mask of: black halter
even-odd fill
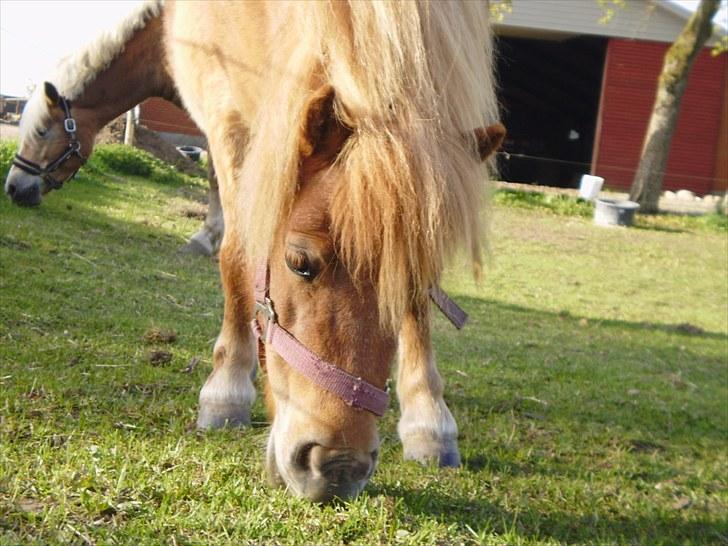
[[[72,117],[70,103],[65,97],[59,96],[58,104],[64,109],[64,119],[63,123],[64,129],[69,138],[68,146],[64,152],[44,167],[25,158],[16,154],[13,160],[13,165],[29,174],[38,176],[52,189],[60,189],[65,182],[74,177],[78,170],[73,171],[70,175],[60,182],[51,175],[62,166],[69,158],[75,155],[80,158],[82,164],[87,160],[80,152],[81,144],[76,135],[77,126],[74,118]]]

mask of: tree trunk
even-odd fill
[[[665,56],[662,71],[658,81],[657,91],[652,113],[644,140],[640,162],[630,192],[630,199],[641,204],[640,211],[644,213],[654,213],[658,211],[658,202],[661,191],[672,136],[676,127],[680,104],[686,86],[689,73],[695,59],[712,32],[712,19],[719,8],[720,0],[701,0],[697,9]]]

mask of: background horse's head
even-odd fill
[[[53,84],[46,82],[35,93],[27,103],[21,119],[18,153],[5,181],[5,191],[15,203],[24,206],[35,206],[40,204],[42,195],[61,186],[76,173],[90,153],[93,146],[94,137],[98,128],[90,123],[89,115],[82,109],[76,109],[61,95]]]
[[[74,174],[91,154],[96,134],[109,121],[149,97],[158,96],[175,100],[177,95],[163,59],[161,1],[142,2],[117,26],[102,33],[84,48],[62,60],[53,79],[59,87],[47,82],[38,88],[28,102],[21,118],[19,148],[5,184],[5,190],[15,203],[27,206],[40,205],[42,195],[53,189],[58,188]]]
[[[349,148],[356,145],[355,129],[342,123],[336,113],[333,87],[325,85],[313,94],[306,105],[299,145],[299,181],[288,219],[279,228],[268,256],[269,292],[280,325],[316,356],[379,389],[385,388],[396,346],[397,325],[380,312],[377,274],[382,257],[374,255],[358,261],[347,259],[334,218],[337,194],[350,183],[344,158]],[[267,469],[274,482],[285,483],[298,494],[321,502],[335,497],[347,498],[360,492],[375,468],[379,446],[375,412],[351,406],[339,396],[322,388],[279,356],[266,345],[267,399],[273,422],[268,448]],[[474,150],[473,161],[487,157],[500,143],[503,128],[499,125],[476,133],[478,149]],[[361,228],[377,239],[376,225]],[[428,305],[411,298],[412,306]]]

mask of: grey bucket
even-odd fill
[[[199,147],[195,146],[186,145],[184,146],[179,146],[175,148],[183,155],[194,161],[198,161],[203,150]]]
[[[635,212],[639,207],[638,203],[627,200],[618,201],[603,199],[597,199],[595,203],[594,220],[595,225],[610,226],[616,225],[621,226],[629,226],[633,223]]]

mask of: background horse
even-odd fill
[[[438,282],[447,258],[459,242],[469,250],[476,265],[480,257],[480,205],[486,173],[481,163],[499,137],[499,131],[473,130],[498,119],[491,72],[491,37],[486,4],[439,2],[267,2],[229,3],[181,2],[166,5],[165,42],[173,75],[187,109],[206,134],[216,162],[226,230],[219,256],[226,305],[223,326],[214,350],[214,370],[200,393],[199,427],[247,423],[255,392],[249,376],[259,353],[267,367],[266,399],[273,421],[267,451],[267,470],[273,482],[285,484],[295,493],[318,501],[358,494],[374,471],[379,444],[375,419],[386,407],[385,386],[399,336],[398,396],[402,413],[398,428],[406,458],[458,465],[457,426],[444,400],[430,340],[429,289]],[[256,308],[258,313],[250,331],[247,325]]]
[[[114,33],[103,35],[84,50],[61,63],[52,84],[47,82],[35,92],[24,112],[21,120],[18,156],[7,177],[5,190],[15,203],[26,206],[39,205],[42,194],[60,187],[79,169],[92,152],[96,135],[108,122],[148,98],[158,96],[182,106],[165,61],[162,34],[163,2],[156,1],[144,4],[131,14]],[[209,174],[209,208],[203,228],[193,236],[185,248],[193,252],[212,255],[219,246],[224,228],[216,180],[211,168]]]

